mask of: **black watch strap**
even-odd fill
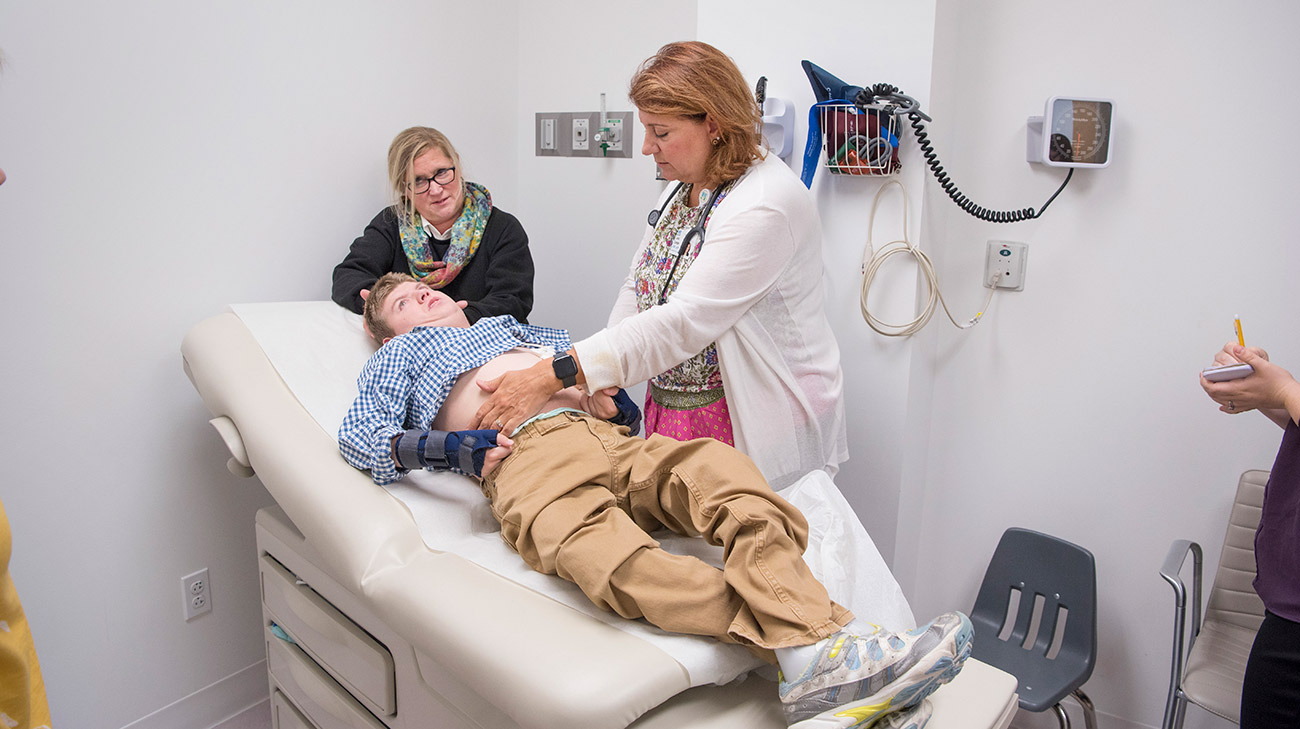
[[[577,364],[573,357],[568,353],[564,352],[555,355],[552,362],[554,374],[562,383],[565,388],[574,386],[577,382]]]

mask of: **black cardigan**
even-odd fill
[[[526,232],[513,215],[494,207],[491,211],[478,250],[454,280],[440,290],[456,300],[469,301],[465,313],[471,325],[480,318],[508,314],[525,323],[532,307],[534,270]],[[388,272],[410,272],[409,264],[401,244],[397,218],[390,207],[385,207],[369,224],[362,235],[353,242],[345,259],[333,269],[332,297],[335,302],[357,313],[362,311],[361,289],[370,288],[381,275]],[[430,240],[434,255],[440,259],[446,254],[450,242]]]

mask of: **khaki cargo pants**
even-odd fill
[[[767,649],[809,644],[835,632],[853,617],[849,611],[833,602],[802,560],[809,528],[801,512],[774,493],[749,458],[712,438],[681,442],[657,435],[644,439],[629,437],[626,429],[585,414],[566,412],[528,424],[514,435],[514,452],[482,483],[506,541],[536,571],[559,576],[578,585],[594,603],[628,618],[643,618],[667,631],[706,636]],[[684,535],[698,535],[725,550],[722,571],[696,558],[668,553],[647,533],[663,527]]]

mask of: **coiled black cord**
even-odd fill
[[[921,151],[932,173],[944,191],[962,210],[979,219],[995,223],[1012,223],[1040,217],[1066,186],[1072,177],[1075,168],[1070,168],[1062,184],[1037,211],[1031,207],[1018,210],[1002,211],[987,209],[977,204],[960,191],[944,170],[929,140],[924,125],[931,118],[920,111],[918,102],[901,92],[897,87],[887,83],[879,83],[861,91],[853,101],[863,112],[869,106],[885,103],[884,114],[906,115]]]

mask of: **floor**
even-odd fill
[[[270,707],[268,699],[216,725],[210,729],[271,729],[272,724]]]

